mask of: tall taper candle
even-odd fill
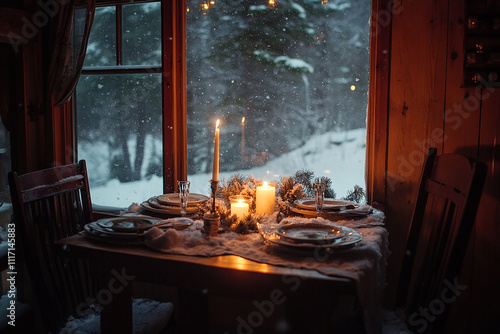
[[[214,146],[214,153],[213,166],[212,181],[218,181],[219,167],[219,126],[220,120],[218,119],[216,123],[215,135]]]
[[[241,156],[244,157],[245,153],[245,117],[242,117],[241,126],[241,133],[242,131],[241,140]]]

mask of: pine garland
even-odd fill
[[[244,234],[258,231],[257,224],[262,217],[255,214],[255,207],[256,189],[258,185],[262,184],[262,181],[250,175],[235,174],[230,176],[229,180],[222,180],[221,185],[218,189],[216,203],[216,210],[220,216],[222,229],[229,231],[233,231],[237,233]],[[279,182],[270,182],[277,190],[277,203],[280,212],[277,217],[285,216],[289,216],[291,212],[290,207],[295,201],[304,198],[314,198],[314,190],[313,186],[314,182],[322,182],[326,184],[325,195],[326,198],[336,198],[336,194],[332,187],[332,182],[330,178],[326,177],[314,178],[314,173],[309,170],[301,170],[296,172],[294,176],[286,176],[280,177]],[[249,206],[250,213],[241,219],[230,213],[230,205],[229,196],[242,195],[250,196],[251,200]],[[355,184],[353,191],[349,190],[347,195],[344,199],[359,203],[366,197],[363,189]],[[212,209],[212,201],[210,200],[200,207],[200,213],[201,217]]]

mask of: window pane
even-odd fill
[[[123,65],[161,65],[161,19],[160,2],[155,3],[151,3],[127,5],[123,6]]]
[[[207,10],[200,9],[199,1],[188,0],[187,24],[188,122],[188,173],[191,180],[200,177],[201,182],[192,182],[193,191],[206,193],[212,167],[212,139],[216,119],[221,118],[220,147],[221,178],[236,174],[250,174],[268,181],[278,181],[280,176],[293,176],[298,170],[311,169],[317,177],[326,176],[331,178],[333,187],[339,198],[344,197],[356,184],[364,188],[364,173],[369,51],[369,28],[370,0],[332,1],[276,1],[276,6],[267,6],[265,1],[218,1]]]
[[[116,11],[115,7],[97,7],[95,11],[95,15],[88,43],[84,66],[107,66],[116,65]]]
[[[81,75],[77,90],[78,157],[87,161],[93,203],[103,205],[127,207],[133,202],[139,203],[152,196],[163,193],[162,168],[161,74],[124,74],[120,75]]]
[[[0,241],[7,241],[8,224],[11,223],[12,215],[12,207],[10,193],[8,183],[8,174],[11,169],[11,157],[10,136],[10,132],[5,128],[1,118],[0,119]]]

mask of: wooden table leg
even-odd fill
[[[209,326],[208,307],[208,295],[200,292],[182,289],[178,289],[179,319],[179,326],[181,330],[181,333],[208,333]]]
[[[97,295],[97,300],[102,304],[101,319],[101,333],[122,334],[133,334],[132,303],[132,281],[133,277],[126,274],[125,268],[118,270],[114,269],[107,273],[101,276],[102,278],[101,288]]]

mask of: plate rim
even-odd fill
[[[181,204],[179,199],[179,203],[176,201],[163,200],[164,197],[174,197],[178,199],[179,197],[179,193],[166,193],[168,194],[163,194],[156,196],[157,201],[161,204],[166,205],[173,205],[177,206]],[[209,197],[202,194],[194,193],[190,193],[189,196],[192,197],[200,197],[197,199],[193,200],[188,197],[188,201],[187,206],[196,206],[203,203],[207,200],[209,199]]]
[[[84,229],[90,233],[99,234],[99,236],[106,236],[106,238],[115,239],[136,239],[142,237],[145,232],[146,231],[123,232],[118,232],[110,230],[107,230],[99,225],[95,224],[95,222],[91,222],[91,223],[84,225]]]
[[[348,205],[352,205],[354,209],[355,208],[357,204],[356,202],[345,200],[341,200],[330,198],[325,198],[324,201],[324,205],[323,210],[340,210],[343,208],[345,209]],[[310,201],[315,202],[315,198],[304,198],[302,199],[298,199],[294,201],[294,204],[299,208],[307,210],[316,210],[315,205],[310,205],[302,203],[305,201]],[[345,204],[339,205],[333,204],[329,204],[325,203],[328,201],[341,202]]]
[[[88,224],[84,226],[84,229],[79,233],[85,237],[101,242],[109,243],[117,245],[130,246],[136,246],[144,244],[143,238],[138,236],[133,238],[122,238],[110,237],[110,236],[95,230],[91,228],[87,227]]]

